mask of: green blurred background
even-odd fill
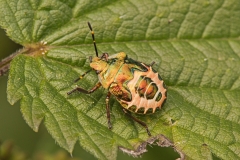
[[[8,103],[6,91],[8,75],[0,76],[0,141],[1,145],[0,152],[0,160],[3,153],[11,155],[7,159],[40,159],[68,159],[91,160],[97,159],[81,148],[77,142],[73,153],[73,157],[63,149],[58,146],[53,139],[49,134],[43,124],[40,126],[38,134],[35,132],[27,125],[22,117],[20,110],[20,103],[18,103],[13,106]],[[148,146],[148,152],[141,157],[137,159],[144,160],[173,160],[178,158],[180,156],[171,148],[163,148],[155,146]],[[0,60],[4,58],[13,53],[23,47],[16,44],[9,39],[6,35],[5,30],[0,30],[0,50],[1,48]],[[128,155],[119,151],[118,156],[118,160],[131,160],[136,159]],[[15,146],[12,148],[7,148],[12,145]]]

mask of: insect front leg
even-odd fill
[[[101,84],[99,81],[92,89],[88,90],[86,90],[80,87],[76,87],[76,88],[66,93],[69,95],[72,94],[72,93],[77,91],[83,93],[88,94],[92,93],[98,89],[101,85]]]
[[[143,126],[146,130],[149,136],[151,136],[151,134],[148,128],[147,124],[138,119],[134,117],[129,113],[128,112],[127,110],[123,108],[123,112],[132,119],[136,122]]]
[[[108,128],[111,129],[112,127],[110,119],[110,112],[109,101],[111,94],[112,93],[108,92],[106,98],[106,108],[108,123]]]

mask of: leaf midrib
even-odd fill
[[[208,38],[190,39],[180,39],[176,38],[168,39],[150,39],[138,40],[120,41],[113,41],[105,42],[97,41],[97,45],[101,45],[110,44],[108,45],[115,44],[127,44],[134,43],[134,44],[138,42],[145,43],[163,42],[171,42],[169,43],[178,42],[190,42],[207,41],[240,41],[240,37],[236,37],[232,38]],[[72,47],[77,46],[75,47],[84,46],[91,46],[93,45],[91,41],[91,43],[81,43],[77,44],[63,45],[54,45],[54,42],[50,43],[47,44],[50,45],[51,48],[63,47],[68,48],[68,47]],[[94,38],[97,39],[97,37]]]

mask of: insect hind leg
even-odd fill
[[[130,114],[127,110],[123,108],[123,112],[133,120],[142,126],[146,129],[148,135],[151,136],[151,134],[146,123],[143,122]]]

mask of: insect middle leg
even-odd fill
[[[149,136],[151,136],[151,134],[148,128],[147,124],[136,118],[129,113],[128,112],[127,110],[123,108],[123,112],[132,119],[136,122],[143,126],[146,130]]]
[[[99,81],[92,89],[88,90],[86,90],[80,87],[76,87],[76,88],[66,93],[69,95],[72,94],[72,93],[77,91],[80,92],[87,94],[93,93],[95,91],[101,86],[101,84]]]
[[[112,127],[110,119],[110,112],[109,101],[111,94],[112,93],[108,92],[106,98],[106,108],[108,123],[108,128],[111,129]]]

